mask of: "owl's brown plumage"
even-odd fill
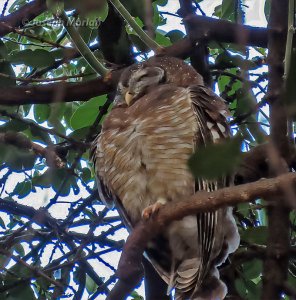
[[[226,121],[227,108],[222,99],[204,86],[201,76],[192,68],[181,60],[165,57],[160,58],[154,57],[143,63],[134,65],[123,73],[118,88],[117,102],[103,124],[101,133],[95,141],[93,146],[93,158],[98,179],[101,183],[99,191],[103,201],[110,205],[115,201],[126,221],[133,226],[140,220],[144,209],[158,202],[172,202],[184,200],[198,190],[213,191],[227,184],[226,179],[211,181],[201,179],[195,180],[188,169],[187,162],[194,150],[200,146],[218,142],[230,134]],[[236,226],[230,209],[225,208],[212,212],[189,216],[174,222],[159,236],[149,243],[146,253],[156,270],[171,288],[177,289],[175,299],[223,299],[226,294],[226,287],[219,279],[217,268],[238,246],[239,239]]]

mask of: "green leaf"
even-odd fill
[[[21,299],[30,300],[34,300],[36,299],[34,295],[34,293],[31,287],[30,288],[30,283],[26,283],[22,284],[19,284],[12,288],[8,290],[5,294],[5,300],[17,300]]]
[[[90,130],[90,126],[86,126],[88,127],[84,127],[73,131],[73,132],[68,136],[71,137],[78,140],[81,139],[81,140],[85,138],[89,134]]]
[[[219,143],[210,145],[199,149],[193,154],[189,160],[189,167],[195,178],[200,178],[215,179],[232,173],[235,168],[239,163],[241,159],[241,143],[242,141],[240,137],[236,137],[236,138],[224,140]]]
[[[144,298],[140,295],[136,292],[138,291],[134,291],[129,295],[134,298],[132,299],[135,300],[144,300]]]
[[[224,92],[226,88],[230,87],[227,91],[227,95],[231,96],[232,95],[239,89],[242,88],[242,82],[239,80],[234,80],[229,76],[225,75],[221,75],[218,79],[218,87],[220,92]],[[232,74],[237,75],[239,69],[237,68],[231,68],[227,70],[227,72]]]
[[[84,168],[82,169],[81,178],[82,178],[84,182],[88,182],[93,179],[92,178],[91,172],[89,168]]]
[[[26,49],[22,51],[16,51],[9,55],[9,61],[13,64],[23,64],[34,67],[35,68],[42,68],[51,65],[55,62],[55,58],[50,52],[43,49],[37,49],[33,51],[34,50],[28,49]]]
[[[267,239],[267,227],[265,226],[259,226],[257,227],[249,228],[245,229],[240,232],[241,238],[241,240],[245,241],[251,244],[255,244],[266,245]]]
[[[106,96],[104,95],[102,96],[96,97],[84,103],[76,109],[72,116],[70,121],[71,127],[75,130],[92,125],[94,122],[96,118],[99,113],[100,106],[104,105],[106,101]]]
[[[245,69],[256,69],[257,67],[256,62],[251,60],[244,59],[242,56],[238,55],[232,55],[227,51],[225,51],[221,53],[216,57],[216,64],[219,65],[219,68],[240,67],[238,68]]]
[[[167,37],[166,37],[165,33],[159,30],[156,31],[155,41],[162,46],[167,47],[165,46],[170,46],[172,44],[169,38]]]
[[[168,2],[168,0],[155,0],[154,3],[160,6],[166,6]]]
[[[8,272],[5,279],[6,283],[14,283],[17,277],[18,278],[30,278],[30,276],[32,276],[33,271],[21,264],[16,264],[9,268],[9,274]]]
[[[32,182],[33,186],[38,186],[42,188],[51,187],[57,192],[59,192],[61,196],[66,196],[70,193],[70,189],[72,188],[75,195],[76,194],[80,191],[77,185],[75,177],[71,174],[70,174],[68,169],[53,169],[49,168],[51,169],[46,170],[42,175],[33,177]]]
[[[51,109],[50,106],[51,105],[43,104],[35,104],[33,108],[34,116],[35,120],[39,123],[43,123],[44,122],[49,118]]]
[[[88,12],[85,17],[88,22],[88,26],[94,29],[97,29],[98,25],[98,20],[102,22],[104,22],[106,19],[108,15],[109,7],[107,1],[101,1],[103,0],[99,1],[102,3],[100,9],[93,10]]]
[[[87,273],[86,275],[86,288],[88,292],[89,293],[91,294],[95,292],[98,286],[97,285],[93,280]]]
[[[32,169],[35,163],[36,157],[34,154],[28,151],[22,149],[22,150],[18,149],[15,147],[11,145],[1,145],[0,150],[0,161],[5,162],[6,165],[10,168],[15,171],[22,171],[28,169]]]
[[[0,72],[10,77],[7,78],[7,77],[0,76],[0,87],[14,86],[16,83],[15,79],[12,77],[15,77],[15,74],[13,69],[11,65],[7,60],[8,52],[7,54],[7,49],[4,43],[0,39]]]
[[[36,284],[38,285],[39,289],[40,290],[45,292],[46,290],[47,292],[51,284],[48,280],[43,277],[40,277],[36,279]]]
[[[220,14],[219,18],[226,19],[232,21],[236,21],[239,23],[243,23],[244,13],[242,9],[242,5],[241,1],[233,0],[223,0],[222,3]]]
[[[222,3],[222,8],[221,6],[222,11],[221,18],[223,19],[227,19],[233,14],[234,14],[236,2],[235,0],[223,0]]]
[[[262,261],[258,259],[255,259],[249,262],[246,262],[242,264],[243,271],[245,278],[251,279],[255,279],[256,278],[262,274]]]
[[[264,11],[265,17],[267,21],[269,20],[270,12],[271,4],[271,0],[265,0],[264,9]]]
[[[4,229],[6,229],[5,223],[4,222],[2,218],[0,216],[0,227]]]
[[[247,300],[259,300],[261,295],[261,284],[256,284],[252,281],[251,280],[247,280],[246,282],[247,292],[248,290]]]
[[[29,195],[32,190],[32,184],[30,180],[25,180],[25,181],[17,183],[17,184],[14,189],[13,192],[14,195],[18,195],[16,196],[20,199],[24,198]]]
[[[0,132],[14,131],[17,132],[23,131],[27,129],[28,127],[28,125],[23,122],[22,122],[18,120],[11,120],[0,126]]]
[[[169,32],[165,35],[165,36],[169,38],[171,42],[172,43],[178,42],[177,41],[182,39],[184,37],[184,33],[182,31],[178,30],[173,30]]]
[[[20,256],[24,256],[25,255],[25,251],[22,245],[20,244],[16,244],[13,246],[13,250],[17,252]]]
[[[241,279],[236,279],[235,282],[235,286],[236,290],[243,299],[245,298],[247,292],[246,291],[247,289],[245,284],[243,280]]]
[[[1,255],[0,253],[0,268],[2,269],[6,267],[9,263],[10,262],[10,258],[5,255]]]

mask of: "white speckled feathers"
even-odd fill
[[[193,194],[195,186],[193,178],[187,167],[187,161],[194,148],[194,139],[197,128],[195,117],[191,104],[189,91],[183,88],[176,88],[171,85],[162,85],[147,95],[130,107],[124,108],[124,114],[122,113],[123,107],[115,108],[107,118],[102,129],[104,133],[99,137],[96,153],[96,169],[106,185],[120,198],[131,220],[135,224],[141,217],[141,213],[143,209],[157,201],[159,197],[168,198],[173,201],[177,201],[184,196]]]
[[[172,202],[184,200],[198,190],[212,191],[227,184],[225,177],[213,182],[201,179],[195,181],[188,169],[187,162],[194,150],[201,145],[218,142],[230,134],[226,121],[227,108],[224,101],[203,85],[202,77],[181,60],[170,58],[153,58],[144,63],[133,66],[122,75],[120,86],[128,87],[130,77],[140,68],[155,66],[165,70],[165,80],[158,85],[149,88],[129,107],[121,101],[116,104],[104,122],[101,133],[93,144],[92,154],[98,179],[103,183],[103,191],[110,190],[109,197],[105,197],[106,202],[111,202],[118,197],[123,207],[120,211],[124,218],[133,226],[140,220],[143,209],[162,198]],[[236,226],[230,209],[221,209],[215,212],[204,213],[188,217],[172,223],[163,234],[151,241],[146,252],[148,257],[158,272],[171,288],[176,288],[176,299],[223,299],[226,294],[226,286],[219,279],[217,268],[238,246],[239,240]]]

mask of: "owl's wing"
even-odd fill
[[[174,249],[174,252],[179,254],[177,259],[173,259],[171,250],[169,246],[170,242],[166,236],[159,236],[154,240],[150,242],[147,252],[149,259],[162,278],[169,284],[169,289],[174,288],[182,293],[188,292],[193,293],[198,292],[200,296],[202,292],[207,292],[205,285],[212,287],[211,295],[199,299],[219,299],[223,296],[217,297],[217,293],[213,292],[213,286],[225,288],[223,283],[218,279],[216,267],[221,262],[220,257],[225,240],[225,227],[227,213],[227,209],[220,209],[214,212],[201,213],[196,215],[196,221],[195,225],[191,221],[192,219],[185,218],[182,224],[176,225],[186,227],[196,226],[197,251],[194,256],[188,257],[182,256],[183,251],[182,244],[179,249]],[[179,89],[177,97],[187,99],[189,95],[197,126],[196,136],[194,137],[196,149],[215,142],[228,136],[229,132],[226,117],[228,110],[224,100],[219,97],[209,89],[200,85],[189,87],[187,91]],[[201,190],[210,192],[227,185],[227,178],[223,178],[211,181],[201,178],[195,181],[196,191]],[[224,289],[222,293],[224,295],[226,290]],[[163,91],[162,96],[166,93]]]
[[[223,208],[213,212],[201,213],[197,215],[198,232],[197,235],[201,265],[198,274],[198,282],[196,289],[204,290],[199,285],[205,286],[208,284],[204,281],[216,281],[220,283],[214,274],[216,270],[216,266],[220,264],[226,258],[230,251],[222,253],[223,246],[226,240],[228,226],[236,233],[232,219],[232,215],[228,213],[228,208]],[[225,101],[208,88],[200,85],[196,85],[189,88],[191,96],[192,105],[198,126],[198,130],[195,139],[195,145],[196,149],[203,146],[217,142],[224,138],[229,137],[230,132],[226,117],[230,115]],[[217,180],[211,181],[200,178],[196,180],[196,191],[202,190],[210,192],[229,185],[229,178],[224,177]],[[237,236],[233,237],[234,238],[237,245]],[[225,226],[226,221],[229,225]],[[207,291],[202,292],[206,294]],[[221,258],[217,257],[224,256]]]
[[[230,136],[230,132],[226,117],[230,116],[230,113],[224,99],[215,94],[212,90],[204,86],[200,85],[189,86],[189,88],[191,95],[191,99],[200,130],[199,134],[202,136],[203,141],[205,145],[209,142],[214,143],[219,140]]]
[[[100,134],[99,134],[92,143],[90,150],[90,155],[91,159],[93,162],[95,170],[96,176],[96,180],[99,198],[107,207],[111,209],[115,207],[118,212],[121,219],[128,231],[131,231],[132,227],[132,225],[128,216],[119,199],[104,183],[103,179],[101,178],[97,169],[97,163],[98,147],[100,147]]]

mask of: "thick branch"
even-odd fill
[[[285,49],[287,30],[288,8],[288,0],[272,0],[270,17],[268,27],[273,30],[269,30],[268,55],[269,72],[268,75],[268,98],[270,102],[271,145],[269,154],[270,164],[270,175],[285,173],[285,166],[282,158],[289,158],[289,141],[287,137],[287,118],[283,102],[283,98],[284,80],[283,82]],[[287,279],[288,273],[289,254],[290,246],[290,231],[289,216],[290,210],[286,207],[286,203],[295,201],[295,192],[289,183],[284,183],[285,194],[276,197],[276,205],[271,206],[267,209],[268,219],[268,234],[266,258],[264,262],[263,285],[261,300],[273,299],[278,300],[282,298],[283,286]],[[275,200],[275,196],[270,194],[270,199],[266,198],[268,200]]]
[[[160,55],[167,55],[181,58],[185,58],[192,54],[195,42],[201,39],[212,40],[223,42],[236,42],[242,44],[261,46],[266,47],[267,41],[267,29],[235,24],[227,21],[193,15],[185,19],[190,26],[190,34],[191,40],[185,38],[161,51]],[[101,78],[87,82],[79,83],[57,83],[37,86],[19,87],[9,87],[0,89],[0,104],[5,105],[40,104],[54,102],[55,94],[62,86],[64,89],[64,97],[62,100],[66,102],[77,101],[86,101],[92,97],[104,94],[111,91],[110,81],[106,81]],[[116,86],[120,71],[113,71],[111,78],[113,88]],[[239,39],[240,36],[245,36],[245,42]]]
[[[119,280],[119,285],[126,289],[119,289],[115,285],[115,289],[108,296],[107,300],[117,300],[124,299],[137,283],[142,270],[141,265],[142,255],[149,241],[164,229],[163,228],[173,221],[178,220],[186,216],[202,212],[212,211],[222,207],[234,205],[240,203],[253,201],[259,198],[264,198],[268,199],[272,196],[283,194],[283,187],[287,184],[296,186],[296,174],[292,173],[288,173],[271,179],[263,179],[255,182],[233,187],[228,187],[212,192],[198,192],[189,199],[185,199],[176,203],[166,205],[156,216],[145,222],[141,222],[136,226],[131,234],[128,238],[123,250],[120,260],[117,272]]]
[[[229,21],[211,18],[209,17],[195,15],[191,15],[186,17],[184,21],[190,26],[190,37],[195,41],[196,41],[202,38],[206,40],[213,40],[218,42],[229,43],[236,43],[240,45],[247,45],[252,46],[267,47],[268,35],[268,30],[265,28],[255,27],[233,23]]]
[[[5,35],[13,31],[13,29],[18,27],[22,27],[32,20],[37,16],[44,12],[47,9],[46,4],[46,0],[36,0],[26,4],[16,11],[7,16],[1,17],[0,20],[0,37]]]
[[[81,101],[86,101],[93,97],[107,93],[115,89],[111,85],[110,81],[106,81],[102,78],[98,78],[90,81],[78,83],[54,83],[43,85],[22,86],[16,87],[8,87],[0,89],[0,104],[3,105],[10,105],[8,106],[31,104],[46,104],[55,102],[57,95],[62,88],[63,92],[64,98],[59,100],[64,102]]]

